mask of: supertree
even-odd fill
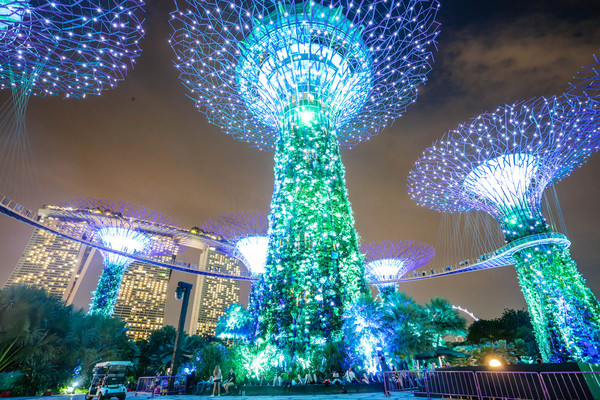
[[[183,236],[182,230],[176,227],[171,219],[155,211],[131,204],[101,199],[75,199],[60,207],[53,208],[62,225],[90,240],[97,241],[104,247],[129,254],[150,257],[154,256],[175,255]],[[104,268],[92,297],[92,302],[89,309],[89,314],[112,315],[119,290],[121,280],[126,269],[134,260],[119,254],[101,250],[104,260]]]
[[[248,308],[252,321],[252,328],[251,337],[255,337],[258,330],[260,309],[262,303],[264,283],[263,276],[265,269],[268,250],[268,222],[266,213],[249,211],[250,212],[231,213],[218,217],[205,223],[201,229],[220,235],[228,246],[224,250],[234,257],[242,260],[252,275],[259,278],[253,282],[250,292]]]
[[[365,275],[368,282],[376,286],[382,296],[395,291],[396,285],[396,281],[406,274],[425,265],[430,262],[435,255],[435,250],[431,245],[416,241],[381,241],[379,242],[373,242],[362,246],[362,250],[365,254]]]
[[[567,248],[557,244],[566,242],[559,240],[554,243],[540,244],[537,239],[552,232],[541,211],[541,198],[545,189],[567,176],[589,158],[600,146],[600,134],[595,99],[573,101],[569,96],[538,98],[499,108],[494,113],[485,113],[446,133],[442,139],[426,150],[409,174],[409,189],[411,196],[420,205],[444,212],[462,212],[477,210],[491,214],[500,224],[507,243],[522,246],[523,250],[517,251],[513,257],[519,281],[530,312],[540,352],[544,360],[557,362],[571,359],[598,362],[600,358],[600,308],[596,299],[578,272]]]
[[[0,159],[4,164],[3,168],[19,175],[26,175],[25,166],[29,157],[28,141],[25,131],[25,116],[28,100],[31,95],[45,96],[60,95],[65,97],[84,98],[88,95],[99,94],[104,90],[113,87],[124,78],[128,67],[140,53],[138,42],[144,33],[141,26],[144,1],[138,0],[81,0],[73,1],[59,0],[45,1],[5,0],[0,2],[0,88],[12,90],[12,98],[1,107],[0,126],[3,136]],[[4,172],[2,185],[8,185],[10,179]]]
[[[266,213],[262,212],[249,211],[247,212],[231,213],[220,216],[205,223],[201,228],[206,231],[214,233],[222,237],[224,241],[228,246],[224,250],[234,257],[239,259],[244,262],[250,273],[255,276],[262,275],[265,271],[268,243],[268,223]]]
[[[179,0],[171,21],[175,31],[171,41],[177,57],[176,65],[199,110],[206,114],[209,120],[240,140],[252,143],[261,149],[275,151],[274,188],[269,219],[269,248],[265,278],[265,294],[263,334],[293,356],[314,343],[322,343],[340,332],[342,308],[366,291],[363,261],[360,254],[339,148],[349,148],[377,133],[403,113],[407,106],[416,100],[417,86],[426,80],[438,27],[435,17],[439,6],[437,1],[406,0],[395,2],[384,0],[351,2],[295,1],[276,2],[266,1]]]

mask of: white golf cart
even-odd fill
[[[126,378],[127,368],[133,367],[133,363],[128,361],[109,361],[96,364],[93,370],[93,375],[90,387],[88,392],[85,396],[85,400],[89,400],[96,397],[100,400],[108,400],[115,397],[121,400],[125,400],[127,391],[126,386]]]

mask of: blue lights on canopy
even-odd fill
[[[29,11],[28,6],[29,1],[17,0],[0,0],[0,41],[4,35],[3,31],[9,30],[10,27],[23,21],[25,14]]]
[[[127,203],[98,199],[77,199],[68,203],[63,207],[52,207],[54,216],[59,219],[60,223],[80,234],[99,242],[105,247],[135,255],[156,256],[177,254],[183,235],[184,231],[178,228],[171,219],[155,211]],[[104,269],[99,279],[97,289],[93,293],[90,314],[112,315],[116,302],[122,278],[126,269],[133,260],[119,254],[103,251],[104,263]]]
[[[130,254],[143,254],[150,248],[151,240],[149,236],[138,231],[126,228],[111,226],[99,229],[96,234],[100,242],[106,247]],[[103,252],[105,263],[112,265],[128,266],[133,260],[115,253]]]
[[[362,250],[365,254],[365,276],[368,282],[375,285],[380,289],[385,288],[395,288],[395,282],[409,272],[425,265],[435,256],[435,249],[429,245],[416,241],[383,241],[370,243],[362,246]]]
[[[216,234],[222,237],[229,246],[225,251],[244,262],[251,274],[256,276],[264,273],[266,264],[268,249],[268,222],[266,213],[259,211],[250,211],[246,212],[230,213],[218,217],[203,224],[202,229]]]
[[[56,0],[48,1],[1,0],[0,8],[0,88],[13,88],[28,94],[45,95],[61,94],[66,97],[84,97],[115,86],[125,76],[127,69],[140,54],[139,41],[144,33],[141,25],[144,2],[140,0],[66,1]]]
[[[409,174],[409,191],[411,196],[420,205],[444,212],[462,212],[472,210],[479,210],[489,213],[504,224],[516,212],[525,212],[532,216],[541,216],[540,203],[544,189],[567,176],[587,160],[591,154],[600,148],[600,127],[595,103],[590,99],[583,101],[572,101],[565,96],[547,98],[536,98],[511,105],[501,106],[493,113],[485,113],[449,132],[439,141],[425,151]]]
[[[170,42],[177,56],[176,63],[183,83],[188,88],[200,111],[204,112],[210,121],[238,139],[255,144],[261,149],[272,150],[283,126],[292,113],[318,109],[321,117],[328,119],[342,148],[349,148],[379,132],[403,113],[406,107],[415,101],[419,85],[425,81],[430,68],[438,25],[435,18],[439,5],[437,1],[404,0],[400,1],[377,0],[372,2],[315,1],[295,2],[198,0],[176,0],[177,10],[172,13],[171,23],[175,31]],[[302,119],[311,118],[307,113]]]

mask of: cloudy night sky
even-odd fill
[[[167,15],[175,7],[169,0],[152,0],[147,3],[146,35],[141,44],[143,51],[127,78],[115,89],[88,99],[32,98],[29,103],[27,121],[31,148],[39,187],[23,194],[7,193],[32,210],[76,198],[108,198],[142,205],[166,214],[185,227],[199,226],[207,220],[228,212],[269,209],[273,184],[273,153],[262,152],[219,131],[195,107],[178,78],[168,40],[171,33]],[[594,52],[600,55],[600,3],[596,0],[444,0],[438,17],[441,27],[435,61],[426,86],[421,87],[417,102],[409,107],[405,115],[374,138],[342,153],[349,195],[355,213],[356,227],[364,243],[382,240],[418,240],[437,246],[441,214],[416,205],[407,192],[407,174],[421,153],[445,132],[486,111],[493,111],[500,105],[526,99],[562,93],[581,65],[591,64]],[[592,291],[600,296],[600,251],[600,185],[600,154],[595,154],[589,161],[556,186],[571,242],[571,253]],[[505,308],[525,308],[513,266],[495,269],[403,284],[401,289],[420,302],[441,295],[485,318],[498,317]],[[5,283],[28,242],[32,228],[0,214],[0,287]],[[76,304],[85,308],[101,268],[101,258],[98,253]]]

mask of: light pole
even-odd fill
[[[183,300],[181,308],[179,322],[176,336],[171,364],[170,368],[171,376],[175,376],[174,370],[174,366],[178,350],[180,346],[180,342],[182,334],[184,331],[184,326],[186,317],[190,294],[193,284],[188,283],[180,281],[176,290],[175,295],[176,300]]]

